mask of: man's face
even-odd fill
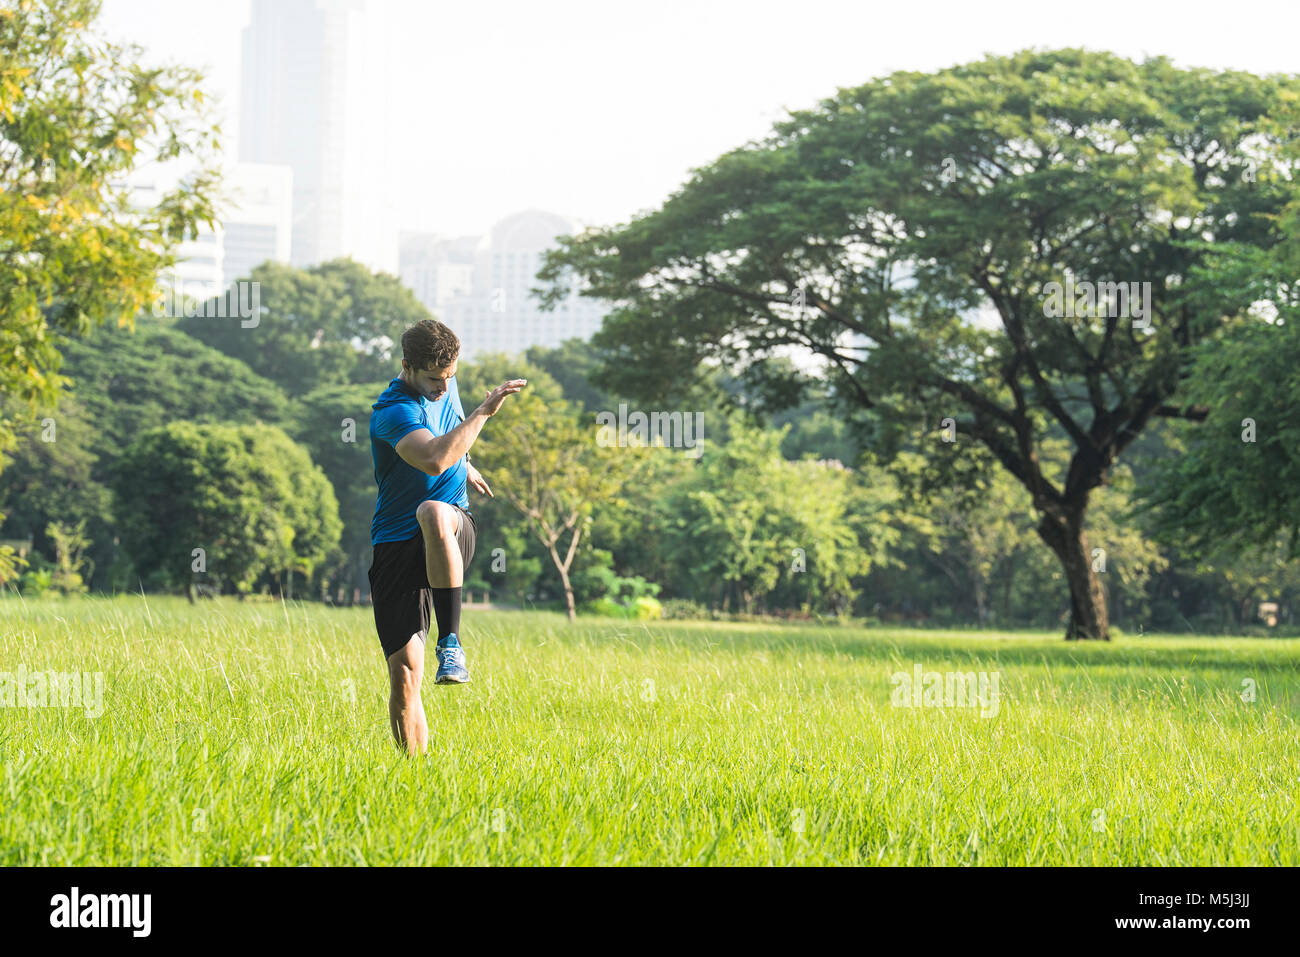
[[[414,372],[408,360],[403,359],[403,370],[408,384],[423,396],[430,401],[437,401],[447,390],[447,383],[456,373],[458,365],[458,359],[453,359],[451,363],[442,369],[432,368]]]

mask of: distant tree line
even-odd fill
[[[808,381],[794,406],[719,367],[701,368],[686,399],[675,409],[643,410],[700,414],[704,429],[696,448],[600,447],[597,416],[630,401],[592,383],[599,356],[592,344],[572,340],[555,349],[535,347],[518,359],[492,354],[461,364],[458,382],[467,407],[501,378],[525,376],[531,388],[485,430],[474,453],[497,498],[472,497],[482,534],[467,584],[471,594],[505,603],[633,614],[833,616],[988,627],[1059,626],[1070,614],[1058,564],[1040,542],[1028,493],[975,443],[946,442],[932,432],[901,433],[870,414],[839,411],[827,384]],[[67,343],[63,371],[71,383],[58,407],[18,419],[18,442],[0,476],[1,539],[32,541],[29,566],[14,583],[22,589],[263,593],[338,602],[364,601],[375,490],[367,429],[371,403],[398,369],[400,330],[427,313],[399,283],[346,260],[299,271],[270,265],[255,271],[266,312],[255,330],[233,320],[139,317],[135,330],[99,330]],[[1208,455],[1198,425],[1173,421],[1148,430],[1094,500],[1087,530],[1113,622],[1127,629],[1238,631],[1258,628],[1258,602],[1276,601],[1282,627],[1292,624],[1300,577],[1277,533],[1228,548],[1214,536],[1183,552],[1162,508],[1140,509],[1143,486],[1179,495],[1177,464]],[[1044,442],[1042,467],[1050,474],[1069,468],[1064,435]],[[365,332],[335,300],[345,288],[347,303],[365,302]],[[312,348],[320,329],[347,350]]]

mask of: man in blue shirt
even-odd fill
[[[487,419],[497,412],[508,395],[518,392],[527,380],[511,379],[492,390],[468,418],[464,414],[455,379],[461,342],[445,324],[425,319],[404,331],[402,370],[373,405],[370,421],[371,448],[378,495],[371,531],[374,555],[369,575],[376,628],[390,671],[390,721],[394,737],[412,754],[426,751],[428,730],[420,696],[426,638],[432,610],[438,630],[436,683],[466,683],[469,677],[458,635],[464,570],[474,554],[477,523],[468,507],[467,484],[491,497],[490,489],[467,455]]]

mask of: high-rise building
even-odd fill
[[[528,210],[503,219],[475,244],[472,255],[473,271],[470,292],[443,298],[436,307],[426,302],[437,317],[448,324],[462,340],[462,355],[468,359],[486,352],[518,354],[531,345],[555,346],[569,338],[589,338],[600,326],[608,309],[598,301],[580,296],[571,283],[570,294],[551,311],[543,311],[530,289],[541,284],[535,277],[542,264],[543,253],[555,246],[557,237],[577,232],[580,224],[561,216],[538,210]]]
[[[233,281],[247,276],[253,267],[267,260],[289,262],[291,171],[286,167],[252,164],[233,164],[222,170],[222,188],[227,198],[212,228],[200,223],[197,235],[180,242],[174,249],[175,265],[159,278],[162,285],[177,295],[199,302],[221,294]],[[141,210],[156,207],[166,194],[176,189],[184,173],[192,171],[191,163],[146,163],[135,169],[115,186],[128,188],[132,205]],[[170,298],[165,308],[172,309],[180,300]]]
[[[453,298],[471,294],[473,289],[474,255],[478,240],[477,236],[447,238],[428,233],[402,232],[399,241],[399,278],[415,295],[418,300],[436,315],[441,315],[444,305]]]
[[[223,232],[219,223],[215,230],[201,225],[196,236],[180,242],[174,249],[175,265],[159,278],[162,284],[180,295],[200,301],[219,294],[223,289]],[[182,165],[147,163],[132,170],[117,186],[129,189],[131,205],[141,210],[155,208],[166,195],[176,189],[182,174]]]
[[[290,262],[292,219],[292,171],[289,167],[266,164],[239,163],[230,168],[226,177],[226,186],[231,195],[231,207],[223,217],[223,276],[225,285],[249,275],[253,268],[267,261],[286,263]]]
[[[243,68],[240,108],[239,155],[244,162],[287,165],[293,170],[293,223],[290,256],[292,264],[304,267],[347,255],[375,270],[397,271],[397,239],[389,163],[392,129],[388,121],[390,51],[386,50],[379,19],[368,0],[253,0],[250,21],[243,34]]]

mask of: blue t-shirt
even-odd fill
[[[401,438],[418,428],[426,428],[435,436],[445,435],[465,419],[454,375],[448,381],[447,390],[436,402],[431,402],[405,384],[400,378],[394,378],[372,407],[369,428],[375,479],[378,485],[378,496],[371,528],[372,545],[409,539],[419,531],[415,512],[422,501],[433,500],[468,508],[466,457],[462,456],[453,466],[434,476],[412,467],[396,453],[395,447]]]

